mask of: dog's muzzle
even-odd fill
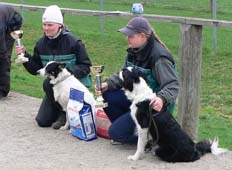
[[[37,75],[41,76],[45,76],[45,69],[43,68],[38,70],[37,70],[36,74],[37,72]]]

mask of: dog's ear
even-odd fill
[[[123,86],[126,89],[130,91],[134,91],[133,90],[134,83],[139,83],[140,81],[140,73],[141,75],[140,71],[137,70],[133,68],[126,68],[122,70]]]
[[[133,80],[131,75],[131,71],[126,68],[124,68],[120,73],[121,78],[123,83],[122,84],[124,89],[131,91],[133,91]]]
[[[62,69],[66,67],[66,63],[60,62],[58,64],[59,69]]]
[[[132,72],[132,76],[134,80],[134,83],[139,83],[140,82],[139,78],[141,73],[140,72],[139,70],[133,68],[131,74]]]
[[[139,75],[139,77],[142,77],[145,81],[146,83],[147,81],[147,75],[146,77],[145,73],[140,72]]]
[[[133,91],[133,79],[129,78],[125,79],[124,78],[123,85],[123,86],[126,90]]]
[[[137,69],[132,69],[133,74],[134,72],[135,77],[137,77],[136,81],[138,84],[139,80],[139,77],[142,77],[147,83],[147,78],[145,74],[146,73],[144,73],[141,71]]]

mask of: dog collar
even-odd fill
[[[71,76],[73,75],[67,75],[63,77],[64,78],[58,81],[57,81],[56,85],[57,84],[65,80]]]

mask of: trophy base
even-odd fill
[[[25,57],[18,57],[15,61],[16,64],[21,64],[29,61],[29,59]]]
[[[104,108],[108,106],[108,104],[106,103],[101,102],[97,102],[95,105],[96,108]]]
[[[99,95],[96,100],[96,102],[95,107],[98,108],[103,108],[108,107],[108,103],[104,103],[104,99],[103,99],[102,95]]]

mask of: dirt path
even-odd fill
[[[54,130],[50,128],[39,128],[34,119],[37,111],[40,104],[41,100],[16,93],[10,93],[8,98],[0,101],[0,170],[232,170],[232,151],[217,157],[210,154],[208,154],[200,159],[200,160],[193,163],[166,163],[159,160],[150,153],[146,154],[144,159],[136,162],[127,160],[127,156],[134,153],[135,149],[135,146],[128,145],[112,146],[109,141],[102,138],[88,142],[82,141],[72,136],[66,131]]]

